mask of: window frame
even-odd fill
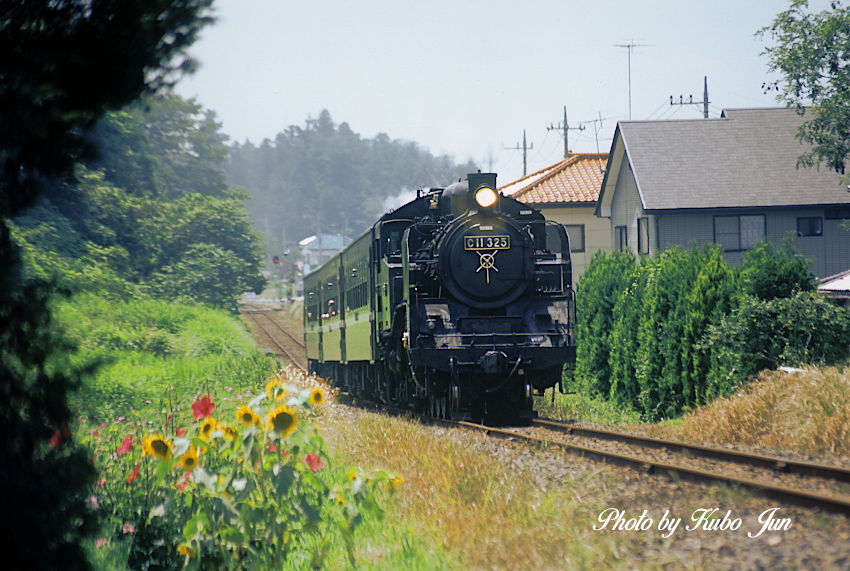
[[[586,245],[585,224],[563,224],[564,227],[567,233],[569,238],[570,250],[571,253],[581,253],[586,251]],[[573,236],[570,232],[570,228],[574,228],[578,229],[581,241],[581,249],[574,248],[574,243]]]
[[[822,216],[802,216],[796,218],[797,224],[797,237],[823,237],[824,221]],[[809,223],[817,220],[816,229],[814,232],[810,232],[804,233],[801,229],[801,222],[805,221]],[[811,230],[811,225],[808,229]]]
[[[628,227],[624,225],[614,226],[615,237],[616,243],[619,251],[623,252],[628,249]]]
[[[637,219],[637,229],[638,249],[638,253],[646,255],[650,254],[650,238],[649,217],[642,217]],[[645,231],[645,237],[643,236]]]
[[[766,216],[763,214],[750,214],[728,215],[714,215],[713,220],[713,242],[723,247],[725,252],[740,252],[749,250],[755,247],[758,243],[766,238]],[[717,225],[719,219],[737,219],[737,233],[736,231],[737,246],[733,248],[728,248],[725,244],[718,241],[718,230]],[[742,222],[744,218],[754,219],[761,218],[761,224],[760,237],[748,245],[744,245]],[[721,235],[731,235],[731,233],[721,233]]]

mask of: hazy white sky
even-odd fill
[[[775,96],[763,94],[762,85],[768,78],[766,57],[760,55],[769,39],[753,35],[789,5],[787,0],[716,0],[709,2],[650,0],[359,0],[217,0],[217,24],[206,29],[191,51],[201,64],[199,72],[183,80],[176,91],[215,111],[231,139],[258,143],[327,109],[336,123],[345,122],[367,139],[383,131],[392,138],[414,141],[435,154],[451,154],[458,162],[471,158],[483,169],[498,172],[500,186],[522,176],[522,151],[505,149],[521,143],[524,128],[532,148],[528,153],[528,173],[560,160],[564,152],[561,131],[547,131],[547,125],[561,123],[566,105],[570,126],[586,128],[568,132],[571,151],[596,152],[608,152],[617,120],[629,119],[628,50],[615,44],[640,43],[631,54],[632,119],[700,118],[703,106],[669,106],[670,95],[702,99],[704,75],[708,77],[710,117],[717,117],[723,108],[777,106]],[[815,0],[811,5],[819,10],[828,6],[827,0]]]

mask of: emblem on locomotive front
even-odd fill
[[[506,250],[510,249],[510,236],[506,235],[485,236],[480,235],[476,236],[464,236],[464,249],[468,251],[475,251],[479,256],[479,266],[474,273],[478,273],[483,269],[486,273],[486,283],[490,284],[490,269],[497,273],[499,270],[495,264],[495,257],[499,250]]]

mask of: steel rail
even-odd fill
[[[850,469],[818,463],[800,461],[703,445],[685,443],[678,441],[630,434],[611,430],[577,426],[541,419],[533,419],[533,424],[569,434],[577,434],[609,440],[615,440],[640,446],[678,450],[682,452],[691,452],[698,456],[718,459],[761,468],[771,469],[778,472],[836,480],[842,482],[850,482]]]
[[[266,310],[250,310],[248,311],[243,311],[242,315],[251,320],[274,344],[281,352],[277,354],[287,357],[296,367],[306,371],[306,365],[301,362],[302,360],[294,356],[272,333],[268,328],[263,325],[257,316],[261,315],[267,320],[276,326],[279,330],[284,332],[303,348],[303,343],[299,343],[290,332],[286,331],[283,327],[268,315]]]
[[[644,458],[574,444],[543,439],[506,430],[463,421],[447,423],[470,429],[481,431],[488,435],[527,442],[542,447],[557,447],[579,455],[608,463],[632,467],[648,473],[666,475],[674,480],[684,479],[700,482],[723,483],[738,485],[778,500],[808,507],[817,507],[825,510],[850,516],[850,497],[828,495],[776,485],[771,483],[752,480],[704,470],[678,464],[659,462]]]

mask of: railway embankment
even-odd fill
[[[467,568],[512,568],[519,563],[530,568],[600,567],[605,568],[841,568],[850,564],[847,555],[850,542],[850,518],[818,508],[801,506],[737,485],[691,482],[673,475],[615,465],[569,453],[555,446],[530,446],[515,439],[494,439],[462,429],[424,423],[404,415],[396,416],[333,401],[319,420],[334,455],[344,463],[370,468],[380,467],[401,475],[406,481],[386,507],[386,525],[371,526],[358,547],[358,557],[376,568],[419,562],[431,545],[429,566],[458,565]],[[556,407],[544,408],[551,395],[538,399],[538,407],[546,411],[569,410],[591,427],[616,420],[616,430],[696,442],[802,460],[847,465],[845,450],[825,445],[845,426],[839,421],[848,374],[841,369],[812,369],[802,373],[767,372],[745,390],[695,410],[681,419],[652,424],[635,422],[636,417],[599,402],[569,406],[562,401],[582,401],[579,395],[556,395]],[[406,560],[390,546],[403,536],[416,557]],[[827,483],[829,490],[843,494],[846,484]],[[661,459],[670,461],[674,451],[660,450]]]

